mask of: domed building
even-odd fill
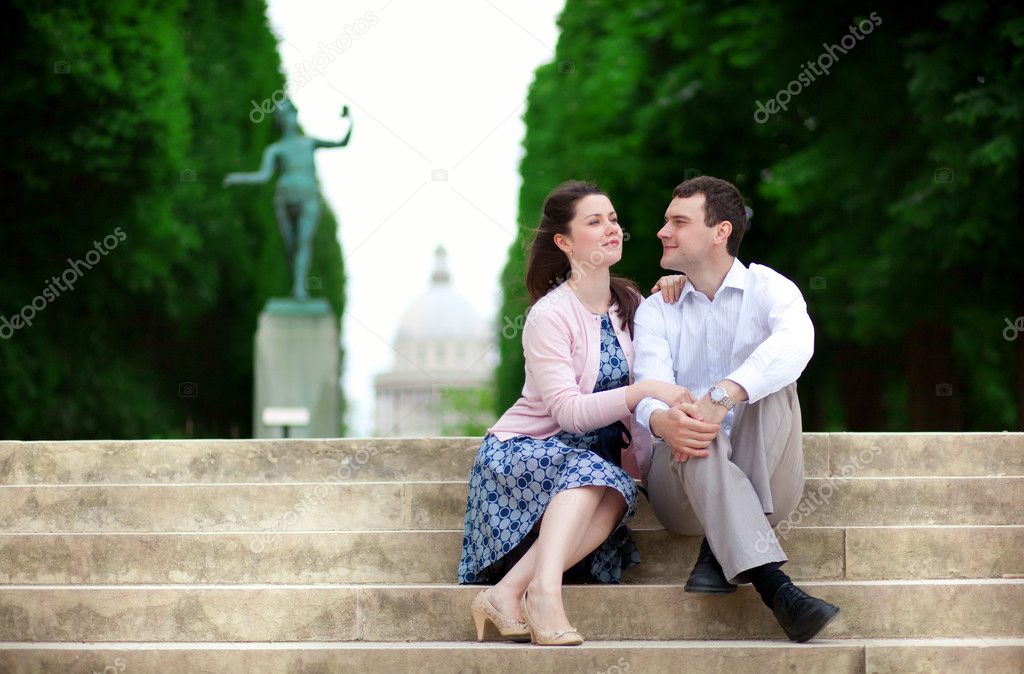
[[[496,419],[490,404],[493,371],[497,360],[494,332],[466,299],[454,289],[447,265],[447,254],[442,245],[435,250],[435,265],[429,288],[413,302],[402,317],[394,342],[395,358],[391,370],[378,375],[375,380],[376,402],[375,435],[395,437],[481,434]]]

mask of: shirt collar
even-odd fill
[[[731,287],[736,288],[742,291],[746,289],[746,284],[748,269],[740,261],[735,257],[729,271],[723,281],[721,288]],[[687,294],[697,292],[695,288],[688,277],[680,296],[681,301]]]
[[[739,260],[738,258],[734,258],[732,265],[723,282],[722,287],[733,287],[741,290],[745,290],[748,270]]]

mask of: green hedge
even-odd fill
[[[224,190],[220,184],[226,172],[256,168],[263,148],[279,136],[270,116],[257,125],[248,120],[252,100],[262,101],[284,85],[275,40],[268,27],[263,2],[79,2],[42,10],[37,3],[17,1],[5,11],[9,42],[3,69],[3,125],[9,135],[1,190],[8,213],[0,232],[3,255],[0,315],[11,317],[45,291],[49,282],[115,230],[124,236],[92,269],[84,269],[74,288],[54,297],[32,322],[0,342],[0,411],[4,437],[24,439],[243,436],[251,433],[253,338],[258,312],[267,298],[289,294],[288,271],[271,205],[272,187]],[[343,307],[344,275],[334,220],[326,208],[318,230],[312,274],[322,277],[325,295],[340,317]]]
[[[561,33],[553,62],[538,69],[530,91],[520,198],[520,231],[503,274],[504,316],[513,320],[523,312],[523,247],[531,238],[545,193],[568,178],[594,179],[608,191],[631,238],[616,271],[649,288],[660,274],[657,234],[674,185],[701,172],[732,180],[756,212],[739,258],[771,265],[801,286],[817,329],[816,355],[799,383],[807,430],[993,430],[1019,428],[1024,421],[1024,339],[1004,339],[1005,321],[1024,315],[1024,234],[1020,226],[1024,15],[1009,4],[983,1],[947,2],[927,10],[911,4],[867,13],[858,3],[746,2],[569,0],[559,22]],[[501,412],[519,396],[524,376],[519,336],[502,340],[496,406]],[[753,115],[787,85],[797,92],[782,111]],[[863,33],[844,54],[832,48],[864,20]],[[820,76],[806,66],[813,59]]]

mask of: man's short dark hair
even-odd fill
[[[725,220],[731,221],[732,230],[727,243],[727,251],[732,257],[737,257],[739,247],[747,226],[746,210],[742,196],[736,187],[728,181],[709,176],[698,176],[679,184],[673,191],[673,197],[685,198],[700,193],[705,196],[705,224],[710,228]]]

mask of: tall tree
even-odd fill
[[[0,315],[8,321],[36,301],[32,325],[0,333],[0,421],[9,439],[247,435],[251,431],[252,337],[259,308],[268,296],[288,292],[287,271],[271,206],[271,188],[245,194],[222,190],[220,182],[226,172],[255,163],[263,147],[278,136],[269,117],[258,125],[248,120],[252,100],[263,101],[284,86],[275,41],[267,25],[264,2],[253,0],[225,5],[201,0],[163,2],[83,2],[54,8],[23,1],[6,4],[2,23],[8,55],[3,65],[3,125],[7,138],[0,197],[8,212],[0,231]],[[344,275],[332,217],[321,221],[313,274],[324,278],[323,290],[340,316]],[[96,265],[86,265],[97,244],[105,250]],[[75,285],[64,290],[52,282],[65,276]]]
[[[531,237],[545,193],[564,178],[591,178],[608,190],[630,235],[623,261],[613,270],[648,286],[661,274],[656,234],[674,185],[699,172],[726,178],[737,184],[756,213],[739,258],[768,264],[798,282],[817,328],[816,355],[800,383],[808,429],[1000,429],[1021,424],[1024,378],[1022,346],[1002,338],[1006,319],[1022,315],[1021,266],[1012,256],[1022,245],[1019,217],[1022,123],[1020,108],[1022,11],[983,0],[944,3],[929,13],[907,5],[870,13],[853,1],[814,6],[793,2],[613,2],[569,0],[559,22],[561,33],[554,62],[538,69],[530,94],[520,199],[520,232],[503,275],[506,317],[524,311],[522,247]],[[507,406],[518,396],[524,368],[517,337],[502,342],[498,406]]]

